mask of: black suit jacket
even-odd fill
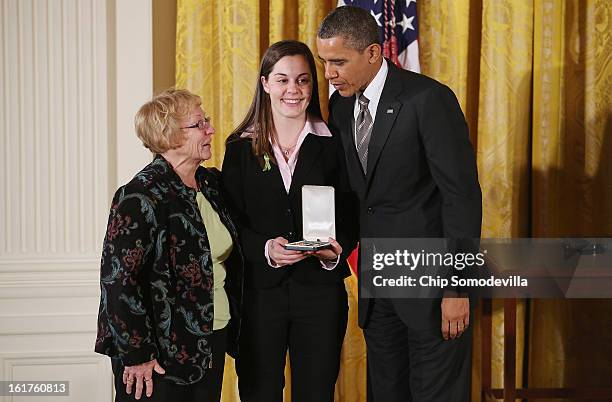
[[[233,138],[227,143],[222,172],[225,197],[236,220],[245,258],[245,286],[252,288],[262,288],[276,286],[291,277],[304,284],[320,284],[338,282],[350,274],[345,258],[355,246],[357,239],[357,231],[349,220],[351,214],[349,209],[342,207],[350,196],[350,192],[344,162],[340,157],[343,153],[336,139],[308,134],[301,146],[289,193],[285,190],[281,174],[276,164],[271,163],[271,169],[264,171],[252,151],[250,138]],[[343,255],[337,267],[330,271],[323,269],[318,259],[314,257],[305,259],[294,265],[277,269],[269,266],[265,258],[264,249],[267,240],[281,236],[291,241],[301,240],[302,232],[302,218],[301,189],[303,185],[320,185],[333,186],[335,190],[336,212],[336,237],[343,249]],[[356,205],[354,200],[350,205]]]
[[[360,237],[381,238],[421,238],[430,237],[463,239],[480,237],[481,221],[481,195],[474,153],[469,139],[467,125],[454,93],[446,86],[428,77],[398,68],[388,61],[389,70],[378,106],[368,151],[367,174],[363,174],[355,149],[353,129],[355,96],[343,99],[337,92],[331,97],[329,124],[331,131],[338,134],[342,141],[351,186],[359,198]],[[440,326],[440,300],[417,300],[393,300],[405,321],[417,327]],[[370,300],[359,298],[359,322],[362,327],[367,324]]]

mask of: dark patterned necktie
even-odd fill
[[[358,99],[360,109],[357,117],[355,129],[356,131],[356,147],[359,159],[365,175],[367,171],[367,167],[368,147],[371,135],[373,124],[373,120],[368,108],[369,99],[368,99],[361,93]]]

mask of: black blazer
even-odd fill
[[[330,130],[339,135],[342,141],[351,186],[359,198],[360,237],[382,238],[387,237],[408,238],[441,237],[463,239],[480,237],[481,221],[481,195],[475,158],[468,134],[467,124],[454,94],[448,87],[428,77],[398,68],[388,61],[389,70],[378,106],[368,152],[367,173],[363,174],[355,148],[353,130],[355,96],[343,99],[337,92],[330,98]],[[439,300],[424,300],[394,301],[404,319],[420,327],[440,324]],[[367,324],[370,299],[359,299],[359,322],[362,327]]]
[[[355,219],[348,221],[351,215],[350,208],[343,207],[347,202],[356,207],[356,199],[349,200],[351,196],[339,142],[332,137],[325,137],[308,134],[301,146],[289,193],[286,192],[278,166],[272,162],[270,170],[264,171],[252,151],[250,138],[232,138],[228,141],[222,169],[222,180],[227,202],[237,223],[239,234],[245,257],[245,286],[252,288],[262,288],[276,286],[291,277],[304,284],[321,284],[338,282],[350,274],[346,260],[347,255],[356,246],[357,234]],[[267,240],[281,236],[291,241],[301,240],[302,232],[302,220],[301,187],[307,185],[331,185],[335,188],[336,208],[336,239],[343,248],[343,255],[335,269],[330,271],[323,269],[318,259],[314,257],[305,259],[294,265],[277,269],[269,266],[265,258],[264,249]]]

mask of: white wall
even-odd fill
[[[110,199],[117,185],[125,182],[151,159],[135,136],[132,122],[135,111],[152,95],[152,55],[151,0],[0,0],[0,129],[1,135],[0,156],[0,380],[70,380],[70,397],[34,398],[33,401],[52,400],[71,402],[112,400],[112,379],[107,358],[93,353],[99,292],[99,265],[101,244],[105,229]],[[12,397],[0,397],[0,401],[12,401]],[[19,397],[15,401],[27,401],[33,398]]]

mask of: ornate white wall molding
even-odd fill
[[[101,356],[71,351],[63,351],[61,352],[39,352],[29,353],[26,357],[21,353],[0,353],[0,374],[5,381],[22,381],[33,380],[32,374],[39,381],[69,381],[69,396],[60,399],[70,401],[112,401],[112,378],[109,361]],[[38,398],[19,397],[14,400],[33,400]]]
[[[152,96],[152,0],[0,0],[0,244],[0,380],[13,379],[50,380],[65,372],[71,379],[71,394],[65,401],[110,401],[112,396],[108,359],[93,353],[99,288],[99,260],[111,196],[116,187],[129,179],[151,159],[134,134],[133,118],[138,107]]]

